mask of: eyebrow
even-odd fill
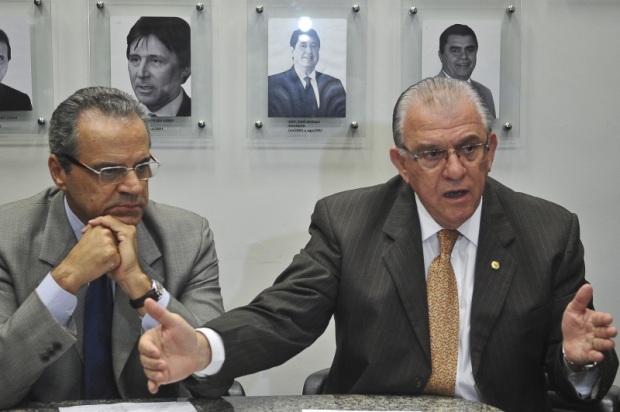
[[[475,134],[471,134],[464,137],[457,142],[454,147],[461,147],[470,144],[486,143],[486,139],[480,142],[480,136]],[[424,143],[415,147],[412,151],[415,152],[421,152],[433,150],[446,150],[445,146],[443,147],[437,144]]]

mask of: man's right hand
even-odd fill
[[[150,298],[145,301],[145,307],[148,314],[161,324],[159,326],[145,332],[139,342],[140,358],[146,375],[148,379],[148,388],[151,393],[156,393],[161,385],[176,382],[186,378],[193,373],[206,368],[211,361],[211,349],[208,341],[202,333],[198,332],[180,316],[167,310]]]
[[[84,231],[81,239],[65,258],[51,273],[55,280],[62,288],[75,295],[80,288],[93,280],[114,269],[120,264],[121,260],[118,249],[116,237],[112,231],[102,226],[87,226]]]

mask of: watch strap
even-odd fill
[[[159,282],[155,280],[151,280],[151,284],[152,288],[147,293],[140,297],[129,301],[131,308],[138,309],[143,307],[146,299],[150,298],[156,301],[160,300],[163,294],[163,286]]]

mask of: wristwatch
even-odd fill
[[[562,353],[565,364],[571,371],[576,373],[591,369],[597,366],[597,362],[595,362],[583,365],[579,365],[569,360],[566,355],[564,349],[563,344],[562,347]]]
[[[130,300],[130,304],[132,308],[137,309],[142,308],[146,299],[150,298],[156,301],[160,300],[163,294],[164,290],[163,285],[159,281],[151,279],[151,283],[152,289],[144,295],[134,300]]]

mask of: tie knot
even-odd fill
[[[438,232],[439,241],[440,245],[440,254],[451,254],[456,241],[460,234],[457,230],[451,230],[443,229]]]
[[[308,87],[311,83],[311,77],[307,76],[305,78],[304,76],[305,83],[305,87]]]

